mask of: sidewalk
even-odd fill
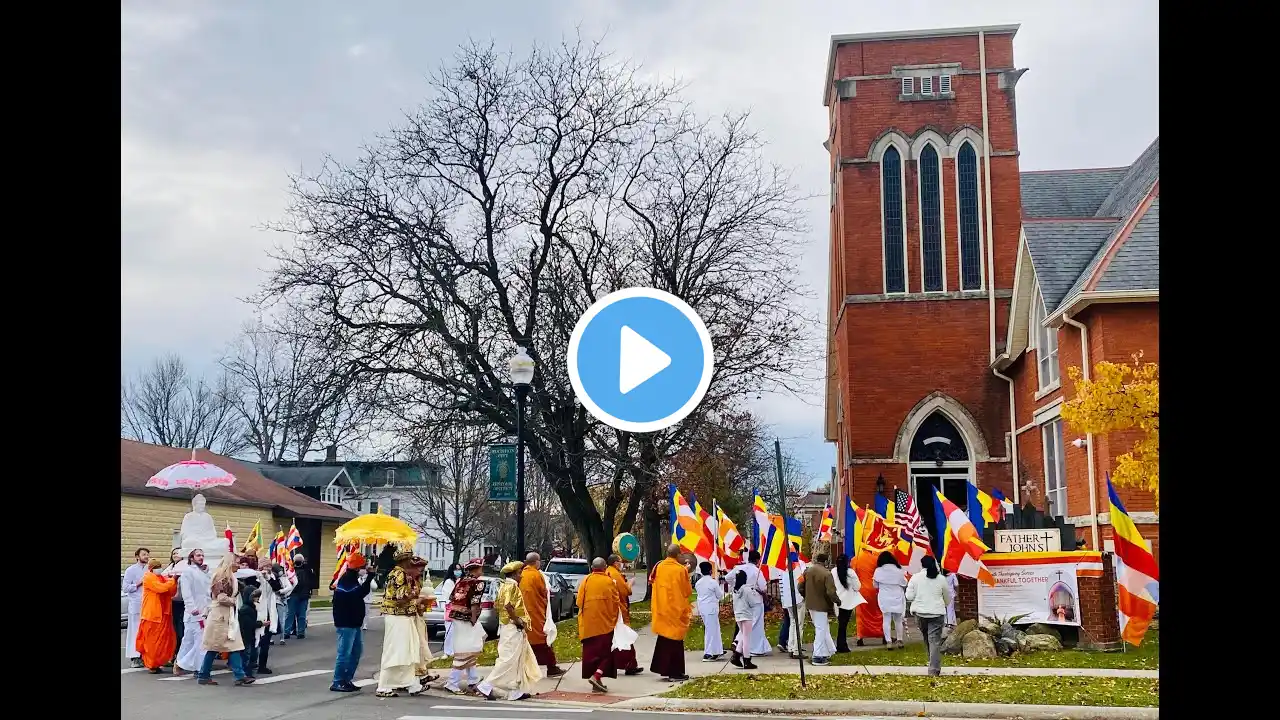
[[[635,709],[686,709],[703,708],[730,711],[746,704],[765,712],[770,701],[707,700],[695,701],[653,697],[680,685],[676,683],[665,682],[647,669],[657,639],[650,626],[637,630],[639,637],[635,645],[638,662],[646,671],[640,675],[607,680],[609,694],[593,694],[590,684],[581,677],[580,662],[561,664],[568,672],[556,678],[544,678],[536,688],[539,700],[579,702]],[[1020,676],[1057,676],[1158,679],[1159,670],[1067,668],[949,667],[944,664],[943,675]],[[806,674],[885,675],[925,676],[928,670],[922,666],[814,666],[805,661]],[[745,674],[725,661],[704,664],[701,651],[686,652],[686,672],[694,678],[726,674]],[[752,657],[759,668],[753,674],[798,674],[798,662],[775,650],[772,655]],[[983,704],[986,714],[979,717],[997,717],[990,714],[990,707],[1019,708],[1019,716],[1032,717],[1021,710],[1034,706],[1013,705],[995,706]],[[911,708],[912,716],[921,709],[922,703],[889,703]],[[966,717],[949,710],[945,713],[930,709],[932,713],[955,717]],[[948,707],[976,705],[968,703],[947,703]],[[795,701],[777,701],[780,707],[789,706]],[[1063,713],[1064,706],[1043,706],[1055,708],[1054,712]],[[1140,713],[1123,715],[1123,717],[1149,717]],[[832,701],[815,701],[826,709]],[[885,710],[859,710],[859,712],[889,712]],[[1118,715],[1097,715],[1097,717],[1122,717]],[[852,648],[854,652],[873,648]],[[1060,714],[1053,717],[1078,717]],[[1123,708],[1127,712],[1141,708]]]

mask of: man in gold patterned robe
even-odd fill
[[[378,697],[396,697],[398,690],[407,689],[409,695],[418,695],[426,689],[417,675],[425,659],[429,663],[431,655],[416,621],[423,607],[419,597],[422,584],[422,576],[426,563],[409,552],[402,552],[395,555],[396,566],[388,573],[381,609],[384,620],[384,639],[377,693]]]
[[[525,564],[515,560],[502,567],[503,579],[500,584],[495,605],[498,611],[500,624],[499,628],[496,664],[483,682],[478,685],[477,691],[491,701],[498,699],[496,690],[508,690],[508,700],[514,701],[531,697],[532,691],[543,674],[525,632],[531,621],[523,600],[520,583],[520,576]]]

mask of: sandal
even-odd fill
[[[393,690],[380,690],[375,693],[375,696],[379,698],[394,698],[399,696],[397,692]]]

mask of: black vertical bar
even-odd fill
[[[516,385],[517,410],[516,425],[517,447],[517,455],[516,482],[517,486],[516,531],[517,537],[516,558],[523,561],[526,555],[525,518],[525,447],[523,427],[524,423],[526,396],[527,389],[521,385]]]
[[[796,586],[794,576],[794,567],[791,561],[791,545],[787,526],[786,491],[783,479],[783,468],[780,447],[780,440],[775,439],[775,459],[779,490],[779,509],[783,522],[783,550],[793,602],[796,597]],[[794,604],[789,610],[788,614],[793,616],[797,641],[800,680],[802,687],[807,687],[803,659],[803,636],[801,630],[801,620]]]

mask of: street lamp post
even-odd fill
[[[523,559],[526,553],[525,536],[525,455],[524,426],[525,408],[527,397],[535,372],[535,362],[527,353],[525,347],[519,346],[516,354],[508,362],[510,377],[515,389],[517,406],[516,423],[517,450],[516,489],[517,493],[516,524],[517,543],[516,558]]]

